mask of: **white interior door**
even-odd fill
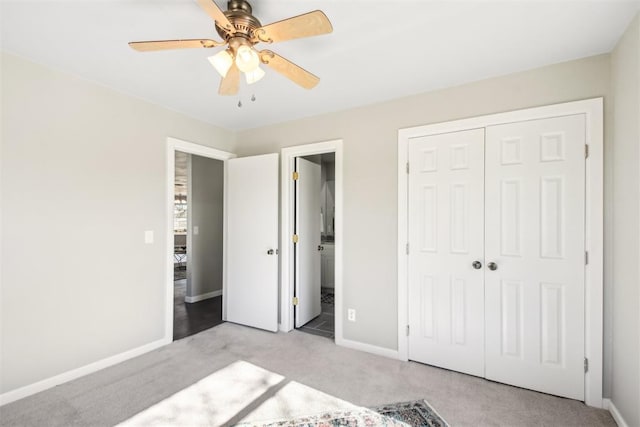
[[[484,376],[484,290],[483,286],[484,222],[483,214],[484,178],[484,128],[412,139],[409,144],[409,227],[408,232],[410,249],[408,261],[409,283],[408,291],[409,309],[409,359],[479,376]]]
[[[585,250],[585,119],[583,114],[488,127],[486,141],[486,259],[488,268],[485,274],[486,298],[486,377],[493,380],[579,400],[584,400],[584,286]]]
[[[296,193],[296,233],[299,239],[295,246],[295,293],[299,303],[295,307],[295,327],[300,327],[321,314],[321,255],[320,251],[321,239],[320,227],[321,219],[320,211],[321,207],[320,199],[321,189],[321,166],[301,158],[295,158],[298,178],[295,183]]]
[[[275,332],[278,327],[278,153],[265,155],[233,159],[226,162],[226,230],[225,273],[226,279],[223,297],[225,301],[225,320]]]

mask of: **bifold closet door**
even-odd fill
[[[486,377],[492,380],[584,401],[584,335],[585,229],[585,116],[575,115],[486,127],[486,212],[486,263],[485,277],[486,299]]]
[[[408,260],[409,284],[408,290],[409,312],[409,359],[478,376],[484,376],[484,289],[483,285],[484,221],[484,128],[452,133],[415,138],[409,141],[409,256]]]

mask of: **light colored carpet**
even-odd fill
[[[453,426],[541,426],[616,426],[609,412],[588,407],[582,403],[495,383],[478,378],[415,363],[406,363],[340,347],[325,338],[297,332],[275,334],[226,323],[142,356],[0,408],[0,426],[109,426],[121,423],[132,425],[179,425],[224,425],[255,420],[295,417],[324,411],[348,409],[353,405],[372,407],[394,402],[424,399]]]
[[[287,419],[310,413],[360,408],[347,402],[298,383],[289,381],[286,377],[274,373],[244,361],[236,361],[118,425],[122,427],[165,425],[186,426],[200,426],[207,425],[216,426],[263,420]]]

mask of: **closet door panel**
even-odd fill
[[[547,393],[584,400],[584,321],[585,215],[585,119],[582,114],[487,127],[486,133],[486,232],[486,262],[495,264],[495,269],[485,269],[486,303],[486,376],[490,379]]]
[[[409,176],[409,321],[410,325],[409,346],[409,359],[479,376],[484,376],[484,303],[483,270],[472,267],[474,261],[483,262],[484,129],[466,131],[411,139],[409,146],[410,171]]]

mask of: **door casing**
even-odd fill
[[[407,169],[409,140],[412,138],[487,127],[493,125],[577,114],[584,114],[586,118],[586,143],[589,149],[589,154],[586,160],[586,203],[585,216],[586,220],[585,245],[589,255],[589,261],[585,268],[585,356],[589,362],[589,368],[585,375],[585,404],[602,409],[603,402],[603,264],[603,98],[590,99],[489,115],[429,125],[400,129],[398,133],[398,243],[397,253],[398,265],[398,353],[401,360],[408,360],[408,257],[407,253],[408,233],[408,178]]]

